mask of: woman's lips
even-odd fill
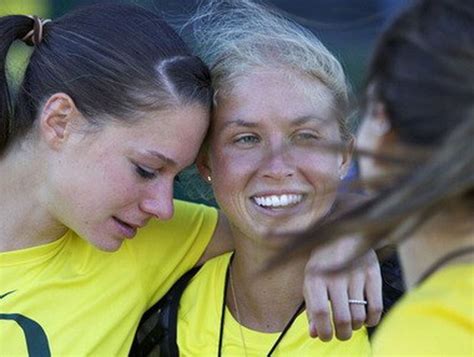
[[[136,235],[137,231],[137,227],[135,227],[121,220],[114,216],[113,218],[117,228],[121,235],[129,239],[131,239]]]

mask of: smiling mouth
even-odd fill
[[[299,204],[303,200],[304,196],[303,194],[284,194],[280,195],[276,195],[254,196],[250,198],[254,203],[260,207],[268,209],[283,209],[293,207]]]

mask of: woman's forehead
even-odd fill
[[[275,70],[267,70],[252,73],[242,76],[231,91],[218,92],[217,102],[214,111],[213,120],[249,120],[255,117],[278,116],[294,119],[307,116],[326,118],[330,116],[335,102],[331,91],[318,79],[310,79],[302,75],[282,73]]]

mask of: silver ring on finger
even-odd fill
[[[366,300],[350,299],[348,299],[348,303],[351,304],[362,305],[366,305],[368,304]]]

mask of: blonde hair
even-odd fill
[[[340,63],[313,33],[283,16],[275,10],[260,3],[248,0],[210,0],[200,6],[194,15],[185,26],[191,26],[193,34],[193,46],[197,53],[210,68],[213,84],[217,97],[230,93],[240,77],[253,70],[273,68],[296,73],[321,82],[330,90],[335,100],[335,107],[343,140],[351,138],[346,123],[348,107],[348,87],[343,69]]]

